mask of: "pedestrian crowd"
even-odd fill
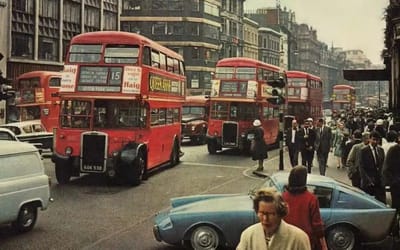
[[[340,169],[346,169],[349,178],[353,186],[357,187],[386,204],[386,187],[390,187],[392,207],[400,211],[400,166],[400,158],[398,154],[400,150],[400,125],[393,122],[392,114],[381,110],[348,110],[333,114],[330,120],[330,124],[325,124],[325,118],[320,118],[315,123],[311,117],[307,119],[300,126],[296,120],[292,120],[292,127],[286,131],[286,143],[292,168],[298,165],[300,155],[302,164],[307,167],[310,174],[314,158],[316,156],[320,175],[326,175],[328,157],[333,157],[336,166],[330,166]]]
[[[361,189],[386,204],[386,187],[390,187],[391,199],[391,206],[400,213],[400,124],[395,124],[391,114],[377,111],[351,111],[334,113],[329,123],[325,123],[325,118],[321,118],[315,121],[311,118],[306,119],[301,125],[296,119],[292,120],[290,128],[285,131],[285,144],[288,150],[290,162],[292,167],[285,192],[281,194],[271,188],[259,190],[253,200],[253,208],[258,217],[260,222],[243,231],[237,249],[303,249],[324,250],[328,248],[324,235],[324,228],[319,209],[319,203],[317,197],[307,190],[306,184],[307,174],[311,172],[315,156],[320,176],[326,174],[328,158],[333,157],[336,166],[329,166],[347,170],[347,174],[353,186]],[[259,152],[253,155],[253,159],[259,162],[257,170],[263,170],[263,162],[268,156]],[[253,126],[258,127],[257,119]]]

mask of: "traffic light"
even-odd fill
[[[11,98],[15,98],[15,92],[10,85],[5,84],[0,82],[0,101],[2,100],[6,100]],[[0,77],[0,81],[2,80]],[[0,76],[1,78],[1,74]]]
[[[269,81],[266,83],[272,87],[272,89],[270,89],[269,93],[271,96],[267,98],[267,101],[272,104],[277,105],[281,105],[285,103],[285,89],[286,83],[283,77],[280,77],[280,78]]]

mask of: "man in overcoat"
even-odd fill
[[[302,165],[307,167],[308,171],[308,173],[311,173],[311,169],[314,156],[314,152],[315,148],[314,147],[316,135],[315,134],[315,130],[311,128],[311,126],[313,122],[312,118],[308,118],[304,123],[304,127],[299,130],[300,143],[300,149],[302,161]]]
[[[382,177],[382,169],[384,161],[385,156],[384,151],[378,144],[381,139],[380,134],[376,131],[372,131],[370,135],[370,141],[369,146],[364,147],[361,149],[360,168],[361,184],[361,188],[367,193],[371,195],[375,196],[376,199],[386,203],[386,197],[385,188],[383,184]]]
[[[285,142],[288,149],[289,157],[292,168],[298,165],[298,159],[300,150],[299,145],[300,141],[298,124],[296,120],[292,120],[292,126],[286,132],[286,142]]]
[[[319,166],[319,169],[320,175],[325,175],[329,153],[331,148],[332,133],[331,128],[325,125],[325,120],[322,118],[320,118],[317,123],[315,129],[316,133],[315,146],[315,150],[317,154],[317,158]]]

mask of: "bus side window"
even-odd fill
[[[164,70],[166,70],[166,55],[163,53],[161,52],[159,53],[160,57],[160,68]]]
[[[185,75],[185,71],[183,62],[181,61],[179,61],[180,70],[179,74],[180,72],[180,75]]]
[[[168,72],[173,72],[174,70],[174,63],[172,58],[171,57],[167,57],[167,68],[166,68]]]
[[[156,68],[160,68],[160,55],[158,51],[156,51],[152,50],[151,53],[151,66]]]
[[[142,64],[147,65],[151,65],[151,57],[150,48],[148,47],[144,47],[142,58]]]

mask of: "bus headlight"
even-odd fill
[[[195,131],[196,127],[195,125],[192,125],[191,128],[192,131]]]
[[[67,155],[71,155],[73,150],[72,151],[72,147],[69,146],[65,148],[65,154]]]

